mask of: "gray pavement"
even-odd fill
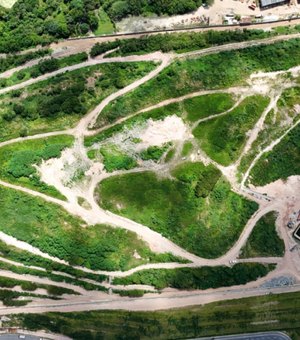
[[[272,332],[266,332],[252,333],[235,335],[221,336],[198,338],[192,339],[195,340],[292,340],[289,336],[284,333],[280,332],[274,332],[276,331]]]
[[[23,334],[0,334],[0,340],[22,340],[20,339],[27,340],[38,340],[43,339],[43,338],[31,335]]]

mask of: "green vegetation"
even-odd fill
[[[90,274],[82,275],[81,271],[65,266],[69,269],[66,271],[76,273],[76,275],[80,276],[87,276],[83,278],[70,277],[62,274],[57,274],[53,273],[49,267],[46,268],[47,271],[40,269],[34,269],[17,265],[10,264],[6,262],[0,260],[0,269],[3,270],[12,272],[21,275],[31,275],[37,277],[43,278],[47,278],[55,282],[65,282],[72,285],[79,286],[87,290],[102,291],[107,291],[107,289],[101,285],[87,282],[82,279],[91,279],[100,282],[104,281],[107,278],[103,275]],[[27,260],[31,257],[25,255]],[[55,265],[51,267],[59,267]],[[65,268],[62,266],[63,270]]]
[[[99,35],[111,34],[115,32],[114,24],[111,21],[109,17],[105,11],[101,8],[100,8],[97,13],[98,21],[98,26],[96,30],[95,29],[94,34],[98,36]]]
[[[140,155],[141,159],[145,161],[150,160],[154,160],[152,161],[158,162],[167,151],[170,147],[173,144],[171,143],[165,143],[164,145],[160,146],[151,146],[141,152]]]
[[[188,141],[184,143],[181,154],[182,157],[187,157],[189,155],[193,148],[193,143]]]
[[[275,43],[270,45],[253,46],[245,49],[228,51],[205,56],[198,59],[188,59],[175,62],[164,70],[155,78],[131,92],[117,99],[105,108],[97,120],[99,126],[138,111],[143,108],[160,102],[166,99],[177,97],[202,89],[219,89],[244,84],[247,77],[252,73],[256,71],[263,71],[267,72],[271,71],[286,70],[292,67],[300,64],[300,40],[292,39],[287,41]],[[282,55],[287,56],[282,59]]]
[[[37,283],[9,278],[1,276],[0,277],[0,287],[10,288],[14,288],[16,286],[21,286],[22,289],[26,291],[34,291],[39,288],[41,288],[46,289],[48,294],[50,295],[59,296],[65,294],[73,294],[77,295],[79,294],[74,291],[66,288],[50,285],[41,284]]]
[[[174,158],[176,151],[176,149],[175,148],[171,148],[167,153],[164,160],[166,161],[164,162],[169,162]]]
[[[207,154],[210,157],[221,164],[226,166],[238,159],[246,142],[247,132],[252,129],[266,107],[269,101],[267,98],[257,95],[248,97],[237,107],[232,111],[226,115],[201,123],[194,129],[193,133],[197,140],[199,140],[201,147]]]
[[[67,129],[74,126],[82,116],[88,112],[106,97],[117,90],[122,88],[151,71],[156,66],[152,63],[143,62],[139,63],[117,63],[97,65],[65,73],[41,82],[35,84],[21,90],[11,92],[0,97],[0,141],[17,137],[51,131]]]
[[[222,301],[203,305],[151,312],[113,311],[96,311],[73,313],[54,313],[34,314],[10,315],[11,321],[5,323],[5,326],[17,326],[34,330],[45,330],[66,335],[76,340],[82,339],[123,338],[125,333],[127,338],[134,339],[176,339],[202,337],[206,336],[213,337],[220,335],[226,335],[275,330],[288,332],[292,339],[300,339],[300,323],[299,319],[300,301],[300,292],[293,293],[276,294]]]
[[[85,228],[84,222],[78,218],[71,216],[64,210],[54,204],[48,203],[41,199],[34,197],[6,188],[0,187],[0,230],[20,240],[27,242],[49,254],[65,260],[74,265],[78,265],[97,270],[126,270],[130,268],[145,263],[151,262],[168,262],[177,260],[174,256],[167,254],[153,254],[145,244],[134,233],[121,229],[101,225]],[[133,255],[135,251],[140,255],[141,259],[136,259]]]
[[[245,246],[242,248],[240,258],[245,258],[271,256],[279,257],[284,255],[285,248],[283,240],[278,236],[275,223],[278,215],[274,212],[269,212],[260,219],[255,226]]]
[[[105,168],[108,172],[112,172],[116,170],[120,170],[122,169],[129,170],[137,166],[137,162],[133,158],[129,156],[124,152],[118,148],[118,146],[111,144],[107,144],[100,148],[100,152],[103,157],[104,166]]]
[[[88,59],[88,55],[85,52],[77,54],[71,56],[59,59],[54,59],[54,58],[42,60],[36,65],[16,72],[9,78],[0,79],[0,87],[4,87],[11,86],[15,84],[23,82],[32,78],[36,78],[44,74],[53,72],[59,69],[76,64],[82,63]]]
[[[68,1],[58,0],[53,6],[53,1],[47,0],[42,2],[36,1],[18,0],[12,8],[8,10],[0,6],[0,24],[1,28],[0,53],[5,52],[13,52],[36,46],[40,44],[44,45],[62,38],[64,39],[71,36],[86,35],[91,32],[101,31],[108,28],[110,20],[115,22],[129,15],[145,15],[151,13],[162,15],[182,14],[196,10],[201,4],[202,0],[193,0],[187,1],[183,0],[156,2],[149,0],[135,2],[127,0],[105,0],[101,2],[94,0],[88,0]],[[102,5],[103,10],[99,13],[99,6]]]
[[[241,264],[237,264],[231,268],[223,266],[215,267],[185,268],[174,269],[170,270],[166,269],[157,269],[143,270],[122,278],[114,278],[114,284],[142,284],[151,285],[158,289],[162,289],[168,287],[179,289],[204,289],[224,287],[245,284],[256,279],[264,276],[271,270],[275,268],[272,266],[265,266],[261,264],[247,263],[243,263]]]
[[[34,165],[39,165],[43,160],[45,161],[54,158],[60,157],[62,150],[72,145],[74,140],[73,136],[64,135],[59,136],[50,137],[43,139],[35,139],[12,144],[0,148],[0,177],[5,181],[27,187],[55,197],[64,199],[64,196],[62,195],[53,187],[41,182],[39,175]]]
[[[145,292],[144,290],[140,290],[134,289],[136,290],[114,290],[114,293],[116,293],[120,295],[121,296],[126,296],[134,298],[141,297],[145,294]]]
[[[215,93],[217,94],[205,95],[188,99],[184,101],[184,108],[187,112],[187,119],[191,122],[195,122],[200,119],[213,115],[224,112],[230,109],[234,104],[233,100],[232,95],[225,93]]]
[[[299,124],[287,134],[280,143],[275,146],[270,152],[264,154],[258,161],[252,170],[250,174],[251,178],[251,182],[255,185],[259,185],[261,186],[275,181],[279,179],[286,179],[290,176],[300,174],[300,155],[299,151],[300,145],[300,124]]]
[[[91,56],[93,57],[104,53],[113,49],[118,48],[118,52],[114,54],[124,55],[148,53],[160,50],[164,52],[174,51],[178,53],[202,49],[217,45],[220,45],[237,42],[261,39],[280,34],[286,34],[299,32],[300,26],[296,26],[290,29],[290,32],[282,33],[274,31],[276,30],[270,31],[258,30],[254,29],[248,30],[247,29],[241,30],[218,31],[210,30],[201,33],[189,32],[165,34],[150,35],[132,39],[126,39],[103,43],[96,43],[91,50]]]
[[[248,169],[254,159],[259,152],[261,150],[269,145],[273,141],[280,137],[288,128],[286,114],[281,110],[270,110],[265,119],[263,128],[258,134],[257,138],[253,143],[250,150],[243,156],[240,163],[238,168],[239,172],[238,175],[241,181],[242,174],[243,176]]]
[[[247,221],[257,208],[257,204],[246,200],[230,190],[229,184],[220,178],[220,172],[212,166],[205,167],[202,163],[184,163],[175,169],[172,174],[177,178],[174,180],[157,178],[155,174],[150,172],[126,174],[121,176],[114,176],[102,181],[99,186],[99,203],[104,208],[132,219],[150,227],[184,248],[202,257],[212,258],[220,256],[226,252],[238,238]]]
[[[4,58],[0,58],[0,73],[1,73],[9,69],[11,69],[22,65],[31,60],[46,56],[46,55],[50,54],[50,50],[48,49],[42,49],[35,51],[22,54],[12,54],[6,55],[8,56]]]

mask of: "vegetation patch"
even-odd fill
[[[32,78],[36,78],[44,74],[53,72],[59,69],[86,61],[88,59],[88,55],[85,52],[73,55],[64,58],[56,59],[53,58],[42,60],[36,65],[16,72],[11,76],[12,77],[0,79],[0,87],[5,88],[3,87],[11,86],[15,84],[23,82]]]
[[[167,52],[174,51],[179,53],[207,48],[213,46],[236,42],[261,39],[278,34],[275,30],[271,31],[257,30],[253,29],[249,30],[243,29],[245,30],[239,30],[219,31],[209,30],[206,32],[189,32],[166,34],[159,34],[140,37],[137,39],[124,39],[111,42],[101,43],[96,43],[91,50],[91,56],[94,57],[116,48],[118,48],[117,55],[124,55],[148,53],[160,50],[163,52]],[[291,28],[286,32],[281,34],[286,34],[298,32],[300,28],[299,26]]]
[[[114,25],[107,14],[103,9],[104,8],[100,8],[97,13],[98,21],[98,26],[96,30],[94,32],[95,35],[100,35],[111,34],[115,32],[115,28]]]
[[[0,96],[0,141],[33,134],[58,130],[64,130],[73,127],[79,120],[84,115],[101,102],[104,98],[122,88],[151,71],[156,66],[152,63],[142,62],[140,63],[116,63],[91,66],[65,73],[16,91]]]
[[[12,144],[0,148],[0,176],[3,180],[39,191],[48,195],[63,199],[66,198],[53,187],[41,182],[40,177],[35,166],[39,165],[42,161],[60,157],[62,150],[72,145],[74,141],[73,136],[63,135],[59,136],[49,137],[45,139],[35,139]]]
[[[187,157],[189,155],[193,148],[193,143],[189,141],[188,141],[184,143],[181,154],[182,157]]]
[[[210,304],[152,312],[112,311],[95,311],[71,313],[54,313],[32,314],[10,315],[11,322],[6,322],[4,326],[16,326],[32,330],[48,330],[54,333],[60,333],[75,339],[95,339],[103,337],[118,338],[123,337],[125,332],[128,338],[159,339],[189,338],[202,337],[214,337],[218,335],[226,335],[266,331],[286,331],[294,340],[300,337],[299,311],[300,307],[300,292],[292,293],[276,294],[215,302]],[[81,326],[84,321],[84,330]],[[276,324],[271,320],[277,320]]]
[[[234,101],[231,94],[224,93],[215,93],[217,94],[204,95],[184,100],[184,108],[187,113],[187,117],[188,121],[192,122],[196,122],[198,120],[206,117],[224,112],[230,109],[234,105]]]
[[[137,163],[135,159],[129,156],[117,146],[112,144],[107,144],[100,148],[100,152],[103,157],[103,161],[104,165],[106,171],[111,172],[124,169],[125,170],[129,170],[137,166]]]
[[[50,50],[48,49],[42,49],[35,51],[22,54],[10,54],[6,57],[4,58],[0,58],[0,73],[1,73],[9,69],[11,69],[22,65],[31,60],[46,56],[46,55],[50,54]]]
[[[201,147],[207,154],[211,158],[221,164],[226,166],[238,159],[246,142],[247,136],[247,132],[252,129],[266,107],[269,100],[261,96],[257,95],[246,98],[236,109],[226,115],[199,124],[193,131],[194,136],[200,143]]]
[[[232,192],[228,183],[221,178],[220,172],[211,165],[206,167],[201,163],[184,163],[173,171],[174,180],[166,179],[159,179],[153,172],[134,173],[111,177],[102,181],[99,186],[99,202],[103,208],[122,215],[148,226],[170,239],[182,247],[202,257],[213,258],[220,256],[226,252],[238,238],[247,221],[257,208],[257,204],[249,201]]]
[[[240,256],[241,258],[262,257],[268,257],[266,256],[275,257],[280,257],[284,255],[285,248],[283,240],[278,236],[275,223],[276,223],[277,215],[275,212],[269,212],[260,219],[255,226],[245,246],[242,248]]]
[[[39,288],[45,289],[49,295],[60,296],[64,294],[73,294],[77,295],[79,294],[70,289],[65,288],[56,286],[37,283],[33,283],[33,282],[14,279],[1,276],[0,279],[0,285],[3,289],[3,287],[8,288],[13,288],[17,286],[21,286],[22,290],[27,291],[34,291]]]
[[[115,284],[140,284],[151,285],[158,289],[169,287],[180,289],[204,289],[224,287],[245,284],[256,279],[264,276],[271,270],[275,268],[272,266],[266,266],[261,264],[245,263],[241,264],[237,264],[231,268],[223,266],[215,267],[185,268],[171,269],[173,270],[163,269],[159,269],[143,270],[126,277],[118,278],[113,279]]]
[[[134,233],[118,228],[113,228],[103,225],[98,225],[87,228],[83,221],[78,218],[69,215],[66,211],[54,204],[48,203],[41,199],[34,197],[6,188],[0,187],[0,230],[6,233],[30,244],[51,255],[67,261],[72,265],[78,265],[97,270],[126,270],[141,264],[151,262],[164,262],[175,261],[178,259],[169,254],[153,254],[145,244]],[[139,259],[133,257],[135,250],[141,258]]]
[[[287,134],[280,143],[275,146],[272,151],[264,154],[258,161],[252,170],[250,174],[250,179],[252,184],[262,186],[280,179],[284,180],[293,175],[300,175],[300,155],[299,151],[300,147],[300,124],[299,124]]]
[[[165,143],[164,145],[160,146],[151,146],[147,148],[148,149],[142,151],[140,155],[141,159],[145,161],[150,160],[154,160],[152,161],[158,162],[167,151],[170,147],[173,144],[171,143]]]
[[[300,40],[296,39],[292,39],[287,41],[266,45],[255,46],[244,49],[227,51],[205,56],[198,59],[186,59],[175,62],[161,72],[158,76],[131,92],[117,99],[105,108],[102,113],[98,118],[98,125],[101,126],[105,121],[114,122],[118,117],[123,117],[144,108],[155,104],[167,99],[182,96],[203,89],[220,89],[245,84],[246,79],[254,72],[259,71],[267,72],[285,70],[300,64]],[[283,54],[288,57],[282,58]],[[273,60],[269,56],[274,56]]]

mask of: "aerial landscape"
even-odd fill
[[[296,1],[270,0],[50,0],[0,0],[0,339],[300,339],[300,4]]]

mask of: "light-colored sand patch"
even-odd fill
[[[90,180],[89,176],[86,176],[86,172],[93,173],[90,169],[92,163],[82,151],[78,144],[75,144],[74,146],[63,151],[60,158],[56,158],[44,161],[36,168],[40,174],[42,181],[49,185],[52,185],[64,195],[65,195],[70,202],[77,202],[77,196],[85,197],[86,191]]]
[[[116,134],[110,138],[94,147],[97,148],[104,144],[111,144],[115,145],[120,149],[124,151],[129,155],[133,155],[152,146],[161,146],[166,143],[170,142],[183,141],[192,138],[192,134],[181,118],[175,115],[166,117],[164,120],[159,120],[155,121],[150,119],[146,122],[137,124],[130,128],[126,128],[121,132]]]
[[[16,0],[0,0],[0,6],[2,6],[6,8],[10,8],[18,1]]]
[[[262,193],[266,193],[271,197],[275,197],[273,198],[279,199],[279,198],[286,203],[289,202],[287,203],[293,204],[293,202],[298,202],[298,205],[300,205],[300,176],[290,176],[286,181],[280,180],[278,180],[262,187],[256,187],[255,190],[260,192]]]
[[[191,133],[189,132],[187,127],[181,118],[175,115],[164,118],[164,120],[154,121],[151,118],[148,122],[147,128],[143,131],[139,137],[142,141],[143,147],[147,147],[155,145],[160,146],[167,142],[176,141],[182,141],[192,137]]]

